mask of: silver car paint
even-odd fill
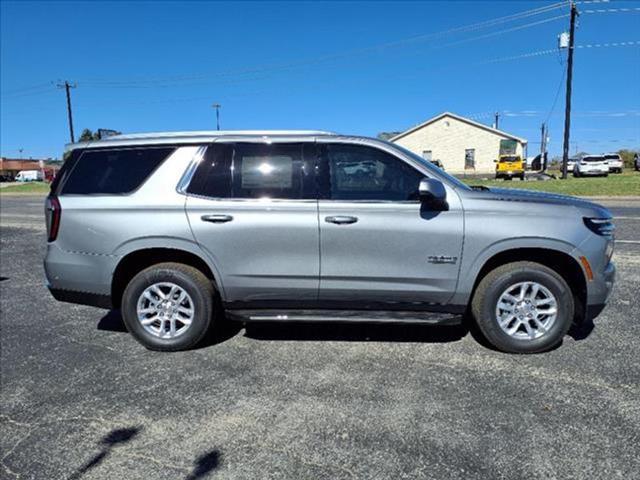
[[[305,132],[243,134],[236,133],[194,137],[125,138],[96,143],[100,145],[125,146],[153,143],[187,144],[198,138],[201,145],[216,141],[326,141],[365,144],[387,151],[429,176],[444,182],[450,211],[428,213],[421,218],[418,203],[256,200],[214,200],[185,195],[177,186],[190,165],[202,158],[202,146],[180,146],[138,190],[128,195],[61,195],[62,214],[59,237],[48,245],[45,263],[47,278],[52,288],[110,295],[112,274],[121,259],[129,253],[146,248],[176,248],[201,256],[215,275],[223,301],[266,299],[355,299],[467,304],[480,268],[494,255],[505,250],[521,248],[546,248],[566,253],[578,261],[582,255],[590,261],[595,279],[588,284],[588,304],[602,304],[610,293],[615,269],[605,256],[608,239],[595,235],[584,226],[582,217],[611,217],[606,208],[570,197],[507,190],[475,191],[460,187],[439,169],[418,161],[388,143],[372,139]],[[335,225],[324,222],[325,215],[355,214],[360,220],[352,225]],[[201,215],[221,212],[235,217],[232,223],[214,224],[200,221]],[[455,263],[430,263],[431,256],[455,257]]]

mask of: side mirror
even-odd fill
[[[437,209],[446,209],[447,204],[446,201],[446,190],[442,182],[436,179],[430,178],[424,178],[420,181],[419,188],[419,193],[421,201],[424,202]]]

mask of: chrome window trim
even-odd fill
[[[311,203],[316,204],[319,199],[298,199],[266,198],[237,198],[215,197],[210,197],[208,196],[190,193],[185,193],[185,195],[191,198],[195,198],[219,202],[247,203],[252,202],[267,206],[274,203]]]
[[[201,145],[198,149],[194,154],[190,162],[178,183],[176,187],[176,192],[182,195],[187,195],[186,189],[187,189],[191,181],[196,170],[200,163],[204,158],[208,145]]]

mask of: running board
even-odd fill
[[[395,311],[336,310],[227,310],[226,315],[230,320],[245,322],[316,322],[339,323],[381,323],[459,325],[462,320],[462,315],[458,314],[435,312]]]

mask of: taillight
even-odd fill
[[[61,217],[61,206],[59,201],[56,196],[52,195],[47,197],[45,204],[45,216],[48,235],[48,242],[52,242],[56,240],[59,229]]]

